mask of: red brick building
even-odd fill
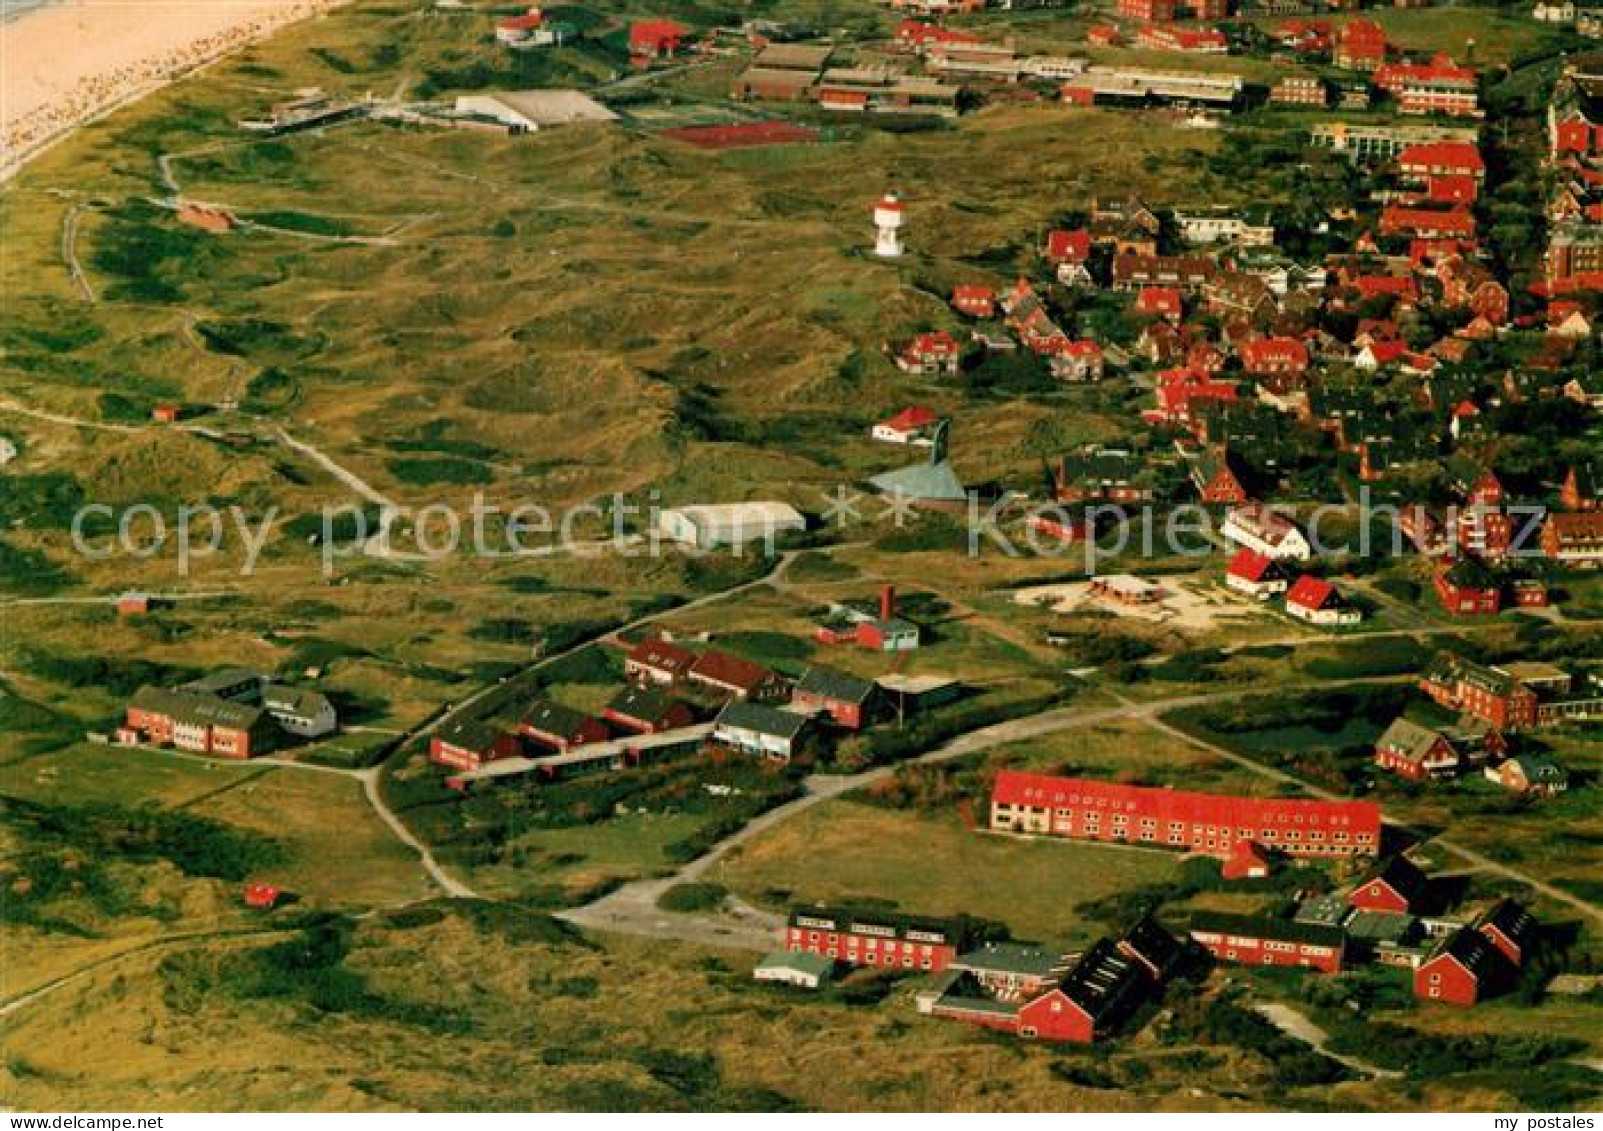
[[[983,285],[966,284],[955,286],[950,304],[958,312],[972,318],[987,319],[994,316],[996,309],[996,296],[993,289]]]
[[[1335,65],[1347,69],[1365,71],[1375,71],[1385,63],[1388,50],[1387,38],[1383,29],[1371,20],[1356,18],[1343,25],[1338,33],[1334,56]]]
[[[1380,850],[1381,822],[1379,807],[1371,802],[1260,798],[1218,795],[1003,770],[997,777],[992,793],[990,825],[992,829],[1084,839],[1160,845],[1228,858],[1239,843],[1249,841],[1295,856],[1376,856]]]
[[[1444,610],[1455,615],[1489,615],[1499,613],[1501,606],[1501,587],[1484,569],[1462,561],[1449,567],[1438,568],[1434,577],[1434,587]]]
[[[182,688],[140,687],[126,708],[122,731],[130,736],[138,735],[154,745],[170,745],[180,750],[242,761],[268,751],[277,732],[270,716],[262,708],[217,695]]]
[[[1346,947],[1346,936],[1340,927],[1281,918],[1199,910],[1192,913],[1189,932],[1192,940],[1209,951],[1216,960],[1247,965],[1307,968],[1337,974],[1342,968]]]
[[[1512,979],[1514,968],[1487,937],[1472,927],[1467,926],[1458,930],[1414,971],[1413,987],[1416,998],[1466,1006],[1472,1005],[1505,989]]]
[[[1348,902],[1353,907],[1368,910],[1398,913],[1417,913],[1428,896],[1429,880],[1425,873],[1404,856],[1392,856],[1348,893]]]
[[[851,730],[860,729],[868,721],[876,686],[870,681],[823,667],[813,666],[808,669],[794,687],[791,702],[795,706],[808,711],[826,714],[838,725]]]
[[[783,677],[760,664],[719,650],[709,650],[694,661],[689,670],[688,677],[691,682],[718,694],[763,701],[784,698],[787,689]]]
[[[818,954],[852,965],[939,971],[945,970],[967,944],[967,925],[959,921],[911,916],[879,911],[809,906],[795,908],[789,918],[785,936],[785,949]]]
[[[602,712],[603,720],[623,730],[639,734],[650,734],[689,726],[695,719],[688,705],[648,687],[635,686],[626,688],[611,700]]]
[[[487,720],[471,719],[449,724],[430,737],[429,761],[458,770],[473,771],[492,761],[523,755],[523,748],[518,736]]]
[[[1507,673],[1451,654],[1442,654],[1428,668],[1421,680],[1421,690],[1442,706],[1465,713],[1500,731],[1527,729],[1536,726],[1538,698],[1535,692]]]
[[[625,660],[625,677],[634,683],[670,686],[685,680],[696,659],[695,654],[670,642],[654,637],[642,641],[631,650]]]
[[[1176,0],[1118,0],[1117,9],[1119,16],[1128,20],[1144,23],[1171,22],[1176,18],[1177,8]]]

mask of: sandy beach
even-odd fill
[[[0,23],[0,180],[13,175],[25,162],[78,125],[156,89],[191,70],[293,22],[335,6],[336,0],[62,0],[23,12]]]

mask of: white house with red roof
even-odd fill
[[[883,442],[906,445],[929,446],[934,427],[943,417],[924,406],[910,406],[894,416],[873,426],[870,437]]]
[[[1283,570],[1273,558],[1243,546],[1232,558],[1226,568],[1226,583],[1229,588],[1263,601],[1287,591],[1289,582]]]
[[[1076,286],[1089,284],[1093,281],[1088,266],[1092,244],[1090,231],[1083,229],[1069,230],[1054,230],[1049,232],[1044,252],[1045,260],[1055,268],[1058,280],[1064,286]]]
[[[1100,380],[1104,374],[1105,360],[1103,349],[1096,341],[1086,339],[1064,342],[1051,357],[1049,363],[1053,376],[1061,380],[1075,382]]]
[[[951,334],[943,330],[918,334],[898,352],[895,358],[896,366],[906,373],[923,375],[940,374],[957,374],[961,356],[961,347]]]
[[[531,40],[535,32],[545,24],[544,13],[537,7],[531,7],[524,14],[499,20],[496,24],[496,39],[507,46],[519,46]]]
[[[1358,624],[1362,618],[1361,612],[1347,603],[1332,583],[1304,574],[1287,591],[1285,610],[1292,617],[1313,624],[1326,627]]]
[[[1263,504],[1253,503],[1232,509],[1220,531],[1230,541],[1276,560],[1310,560],[1313,556],[1312,548],[1306,537],[1294,522]]]

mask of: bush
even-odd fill
[[[393,458],[387,461],[388,470],[396,479],[412,485],[427,486],[446,484],[487,484],[493,481],[494,476],[491,468],[481,462],[460,458],[441,456],[437,457],[419,457]]]
[[[689,882],[675,885],[664,891],[658,900],[658,906],[664,910],[681,913],[697,913],[717,910],[722,907],[729,894],[727,888],[719,884],[708,882]]]

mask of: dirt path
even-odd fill
[[[175,934],[142,941],[122,950],[98,958],[66,974],[57,977],[21,993],[0,1004],[0,1017],[5,1017],[56,991],[85,980],[104,969],[139,956],[180,946],[217,941],[257,941],[281,936],[302,929],[298,925],[275,928],[221,928]]]
[[[61,241],[61,255],[74,285],[85,302],[91,305],[97,303],[97,297],[76,255],[76,241],[79,217],[86,207],[83,203],[73,203],[64,216]]]

